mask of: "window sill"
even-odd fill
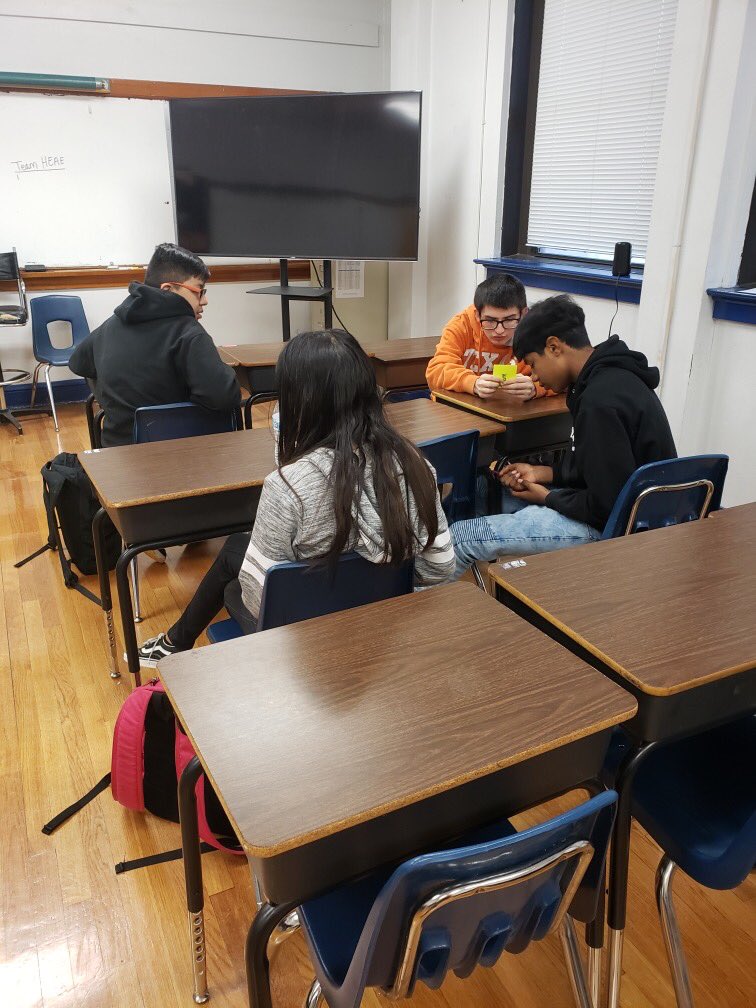
[[[745,290],[734,288],[709,288],[706,293],[713,299],[713,318],[756,325],[756,289]]]
[[[616,295],[621,302],[639,304],[643,274],[635,269],[629,277],[619,278],[613,277],[609,266],[595,266],[590,264],[545,258],[520,256],[476,259],[476,263],[485,266],[488,275],[503,272],[511,273],[526,286],[614,300]]]

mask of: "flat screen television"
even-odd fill
[[[421,92],[388,92],[382,93],[302,95],[170,100],[169,108],[178,244],[200,254],[252,257],[405,260],[417,259],[419,193]]]

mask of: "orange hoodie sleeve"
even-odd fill
[[[431,390],[446,390],[473,393],[475,382],[478,376],[463,364],[465,352],[476,349],[475,337],[465,312],[461,312],[452,318],[444,329],[434,355],[429,362],[426,371],[426,380]]]

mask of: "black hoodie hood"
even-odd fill
[[[176,293],[149,286],[145,284],[133,282],[128,286],[129,294],[122,304],[115,308],[114,313],[122,322],[130,325],[164,319],[185,316],[194,317],[194,312],[189,302]]]
[[[570,399],[575,402],[579,399],[588,383],[593,380],[599,370],[607,368],[619,369],[635,374],[650,390],[654,390],[659,386],[660,378],[659,369],[648,365],[647,357],[642,353],[631,349],[618,336],[613,335],[606,341],[596,346],[579,374],[575,384],[569,392]]]

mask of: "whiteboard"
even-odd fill
[[[41,263],[47,266],[120,265],[145,264],[157,243],[176,240],[167,125],[167,102],[156,100],[8,93],[0,95],[0,121],[4,145],[0,157],[0,252],[16,246],[20,264]]]

